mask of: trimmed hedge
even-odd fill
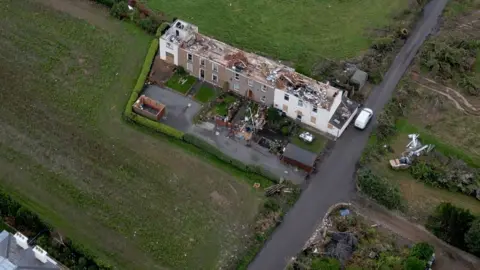
[[[160,37],[169,29],[170,25],[168,22],[163,22],[158,28],[156,32],[156,37],[158,38]]]
[[[153,39],[151,43],[150,47],[148,51],[141,71],[138,78],[135,86],[125,109],[124,116],[131,119],[133,113],[132,111],[132,107],[135,102],[138,98],[140,93],[143,89],[146,80],[148,76],[158,48],[159,44],[158,39]]]
[[[162,133],[169,136],[177,139],[182,140],[184,134],[183,132],[164,124],[146,118],[142,116],[136,114],[132,114],[130,118],[130,120],[138,124],[142,125],[155,131],[156,132]]]

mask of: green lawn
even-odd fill
[[[302,129],[301,129],[293,136],[291,136],[291,143],[299,147],[312,152],[315,153],[320,153],[325,146],[327,139],[323,136],[319,134],[314,133],[314,132]],[[305,131],[307,131],[314,135],[315,138],[312,143],[308,143],[300,139],[298,135]]]
[[[177,17],[197,25],[200,32],[249,51],[259,52],[275,58],[294,62],[309,69],[320,57],[335,59],[343,59],[356,56],[369,47],[372,41],[370,37],[373,30],[381,28],[393,22],[393,14],[398,14],[408,7],[409,1],[401,0],[324,0],[284,1],[272,0],[233,0],[229,1],[213,0],[179,0],[175,1],[159,0],[146,0],[149,7],[164,12],[172,17]]]
[[[219,115],[224,116],[226,116],[228,112],[228,108],[230,104],[234,103],[236,101],[236,97],[232,95],[227,95],[222,102],[216,104],[214,108],[215,108],[215,112]]]
[[[0,99],[4,101],[0,108],[0,186],[12,196],[76,243],[89,249],[91,253],[119,269],[218,269],[235,254],[240,254],[245,248],[244,238],[252,232],[251,225],[257,213],[260,198],[245,182],[205,161],[174,146],[168,140],[151,136],[123,122],[120,118],[136,80],[152,37],[132,25],[110,18],[106,10],[93,8],[88,4],[62,9],[75,14],[62,13],[46,5],[51,1],[4,0],[0,14]],[[62,7],[70,5],[69,0],[63,0]]]
[[[216,93],[215,89],[212,89],[212,88],[205,85],[202,85],[200,89],[198,91],[195,96],[195,99],[203,103],[206,103],[213,99],[215,97]]]
[[[166,82],[166,86],[183,94],[186,94],[190,89],[193,85],[195,83],[196,79],[195,77],[189,75],[185,75],[183,76],[176,73]]]

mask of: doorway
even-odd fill
[[[205,73],[203,69],[200,69],[200,77],[203,81],[205,78]]]
[[[254,95],[253,96],[253,92],[250,88],[247,92],[247,98],[252,99],[253,99]]]

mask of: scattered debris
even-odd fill
[[[265,196],[271,196],[282,191],[285,187],[285,185],[281,184],[277,184],[272,186],[271,186],[265,189]]]
[[[260,183],[254,183],[253,187],[257,189],[260,188]]]

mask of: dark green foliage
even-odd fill
[[[472,223],[475,217],[471,213],[471,211],[456,207],[450,203],[442,203],[437,206],[434,212],[427,219],[426,227],[435,235],[445,241],[453,245],[462,249],[466,249],[465,240],[464,238]]]
[[[281,208],[277,201],[276,200],[272,198],[268,198],[264,203],[264,207],[267,211],[271,211],[273,212],[277,211]]]
[[[412,256],[424,261],[426,261],[430,260],[434,252],[434,250],[433,246],[425,242],[419,242],[421,243],[416,243],[412,248],[410,252],[410,256]]]
[[[182,66],[178,66],[175,68],[175,72],[180,75],[183,76],[188,75],[188,74],[184,67]]]
[[[275,123],[280,121],[282,119],[281,112],[277,109],[272,106],[268,108],[267,113],[267,117],[268,121]]]
[[[398,186],[379,176],[374,174],[370,169],[366,168],[362,168],[357,171],[358,184],[361,189],[361,191],[379,203],[390,209],[401,209],[403,206],[403,198],[399,190]]]
[[[440,177],[442,177],[442,172],[431,163],[426,163],[428,162],[421,160],[423,161],[418,161],[413,164],[410,168],[410,172],[412,176],[416,179],[420,180],[432,185],[436,186],[440,185],[438,183]]]
[[[110,14],[114,17],[119,19],[123,19],[127,17],[129,12],[128,5],[126,2],[117,2],[119,3],[115,3],[110,10]]]
[[[480,217],[477,217],[472,223],[470,228],[465,235],[465,242],[467,247],[469,251],[470,252],[478,256],[480,256]]]
[[[316,258],[312,260],[311,267],[312,270],[337,270],[341,269],[341,266],[339,261],[335,259],[331,258]]]
[[[157,38],[161,37],[170,26],[169,22],[162,22],[158,28],[157,27],[156,36]]]
[[[424,270],[426,265],[426,262],[416,257],[410,256],[412,257],[408,257],[404,262],[404,269],[407,270]]]
[[[84,250],[77,247],[67,239],[64,240],[65,245],[60,245],[51,238],[49,236],[50,227],[39,219],[38,216],[22,206],[15,201],[8,195],[0,191],[0,211],[2,218],[9,217],[14,219],[16,229],[20,229],[22,232],[27,233],[27,237],[32,237],[42,232],[33,244],[39,245],[40,246],[49,253],[49,255],[71,269],[111,269],[107,266],[99,266],[95,263],[94,258]]]
[[[138,25],[148,33],[152,34],[156,33],[156,31],[160,24],[159,22],[150,17],[146,17],[139,20],[137,21]]]

